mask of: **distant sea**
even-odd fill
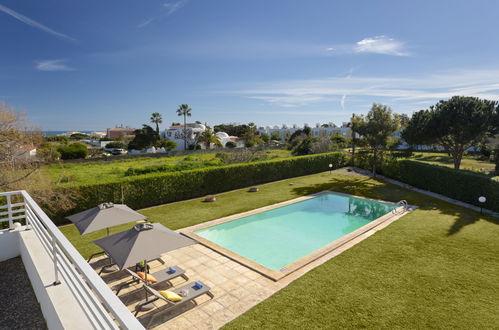
[[[74,131],[72,130],[68,130],[64,131],[43,131],[41,132],[45,135],[43,136],[53,136],[62,134],[67,132]],[[94,130],[90,131],[77,131],[86,134],[90,134],[91,132],[100,131],[104,132],[107,130]],[[73,130],[76,131],[78,130]]]

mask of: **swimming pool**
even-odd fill
[[[314,252],[367,226],[377,219],[384,216],[397,208],[396,204],[365,199],[337,193],[323,192],[300,201],[292,203],[269,210],[231,220],[193,231],[195,238],[201,238],[203,242],[212,242],[217,247],[221,247],[223,252],[230,251],[256,264],[264,267],[274,272],[287,270],[288,266],[293,264]]]

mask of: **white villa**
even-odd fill
[[[184,131],[187,138],[186,137],[187,146],[197,143],[200,134],[206,130],[206,126],[202,124],[196,123],[188,123],[185,125],[175,125],[171,126],[163,132],[163,137],[169,140],[176,142],[177,146],[174,150],[184,150]],[[226,146],[227,142],[231,141],[236,143],[236,147],[244,147],[244,142],[239,140],[238,137],[230,136],[226,133],[222,132],[218,132],[216,135],[224,147]],[[200,146],[204,149],[205,147],[204,145]]]

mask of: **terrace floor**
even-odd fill
[[[290,274],[276,282],[247,267],[240,264],[200,244],[190,246],[171,252],[162,256],[161,261],[150,261],[151,273],[172,266],[177,265],[186,270],[189,281],[201,281],[211,287],[211,291],[215,296],[211,300],[206,294],[196,299],[196,304],[188,304],[166,310],[166,303],[158,301],[154,303],[156,308],[138,314],[138,319],[146,328],[155,329],[217,329],[231,321],[309,271],[342,252],[395,221],[399,217],[394,217],[374,228]],[[146,296],[140,284],[136,284],[122,290],[119,295],[124,304],[134,313],[136,305]],[[102,276],[106,283],[113,289],[130,278],[120,272],[115,272]],[[173,287],[181,286],[186,283],[183,278],[172,279]],[[98,269],[105,262],[101,259],[96,261],[92,265]],[[166,285],[158,289],[168,289]]]
[[[0,309],[0,329],[47,329],[46,324],[38,302],[25,269],[21,258],[17,257],[0,262],[0,300],[1,304]]]

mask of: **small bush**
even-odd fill
[[[88,150],[86,146],[84,144],[80,143],[73,143],[67,146],[59,146],[57,149],[61,156],[61,159],[67,160],[68,159],[75,159],[86,158],[88,154]]]
[[[106,148],[113,149],[127,149],[127,145],[123,142],[119,141],[114,141],[107,144],[106,143]]]
[[[230,148],[231,148],[231,149],[236,147],[236,143],[232,141],[228,141],[225,145],[225,147]]]
[[[44,138],[44,140],[48,142],[58,142],[63,144],[67,144],[69,141],[67,137],[65,136],[49,136]]]
[[[217,159],[212,160],[207,160],[200,162],[195,161],[181,162],[177,164],[173,165],[165,165],[149,166],[142,168],[130,168],[125,172],[125,176],[130,176],[161,172],[169,172],[190,170],[195,169],[213,166],[218,166],[223,165],[221,161]]]
[[[201,145],[199,144],[192,144],[188,146],[188,150],[199,150],[201,149]]]
[[[169,140],[161,140],[157,145],[158,148],[163,148],[167,151],[170,151],[176,148],[177,147],[177,143],[173,141]]]

